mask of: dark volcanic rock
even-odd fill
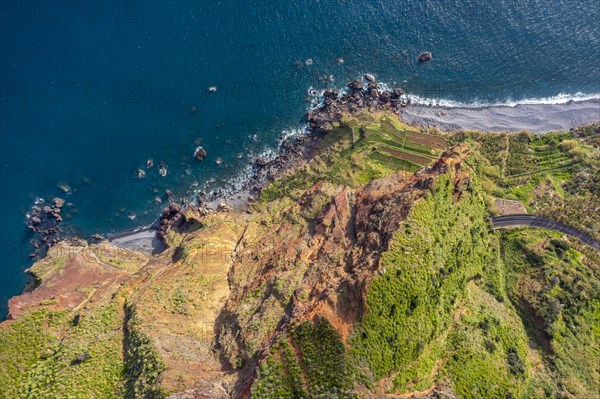
[[[194,157],[200,161],[201,161],[207,156],[207,152],[206,151],[203,147],[199,146],[200,147],[197,147],[194,153]]]
[[[58,236],[62,231],[60,224],[63,222],[62,212],[62,208],[65,204],[65,200],[57,197],[52,200],[51,205],[46,205],[41,208],[36,205],[33,206],[27,222],[27,227],[34,233],[34,237],[30,241],[31,244],[35,250],[29,255],[33,258],[39,258],[43,257],[48,248],[60,241]]]
[[[418,60],[422,63],[428,62],[432,60],[432,53],[430,52],[423,52],[419,55]]]
[[[348,84],[348,87],[353,90],[356,91],[362,90],[364,87],[364,85],[362,81],[358,79],[357,79],[352,82]]]
[[[169,210],[171,214],[179,213],[181,211],[181,207],[179,204],[175,203],[170,203],[169,206]]]
[[[179,204],[171,202],[169,206],[164,208],[162,212],[158,230],[157,234],[159,238],[164,239],[171,228],[180,226],[186,221],[186,217],[184,213],[182,213],[182,208]]]
[[[394,98],[396,99],[401,97],[404,92],[403,89],[399,88],[394,88],[392,91],[392,98]]]
[[[362,80],[356,79],[347,85],[351,90],[341,95],[338,90],[325,90],[323,105],[319,108],[308,111],[306,115],[310,128],[317,133],[324,134],[331,132],[344,114],[352,114],[364,109],[368,109],[372,111],[384,110],[389,111],[394,111],[406,106],[406,103],[401,99],[404,92],[402,88],[395,88],[391,91],[387,90],[381,90],[372,75],[364,77],[368,83],[366,89]],[[374,80],[369,81],[370,77]]]

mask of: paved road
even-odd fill
[[[592,238],[588,235],[572,227],[554,221],[549,219],[526,214],[520,214],[516,215],[510,215],[494,217],[491,218],[492,224],[494,229],[515,227],[520,226],[526,226],[554,230],[578,238],[583,242],[600,251],[600,243]]]

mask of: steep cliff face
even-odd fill
[[[10,300],[11,319],[0,326],[0,396],[23,398],[247,398],[404,398],[589,397],[600,385],[600,370],[591,359],[599,356],[600,255],[579,243],[553,232],[521,230],[509,234],[491,231],[488,218],[501,183],[489,158],[498,155],[486,147],[497,143],[485,135],[457,135],[446,138],[458,143],[443,151],[445,139],[402,124],[391,115],[367,113],[344,117],[321,141],[318,154],[307,164],[294,169],[269,185],[250,213],[223,208],[221,212],[187,209],[170,231],[164,230],[168,248],[159,255],[149,256],[105,244],[61,243],[30,270],[37,278],[37,289]],[[598,168],[594,158],[574,172],[579,180]],[[521,177],[508,190],[539,190]],[[560,175],[548,174],[549,179],[570,179],[561,168]],[[546,180],[533,177],[540,188]],[[592,191],[577,194],[596,198]],[[583,152],[591,148],[577,141]]]
[[[309,320],[325,318],[339,333],[346,344],[356,322],[365,314],[367,288],[374,277],[384,272],[381,267],[381,257],[389,248],[389,243],[415,203],[427,196],[438,178],[448,175],[459,196],[468,174],[461,165],[462,157],[466,156],[466,148],[457,147],[455,152],[445,154],[436,164],[416,175],[395,174],[376,180],[355,190],[320,182],[308,190],[298,201],[277,210],[276,220],[271,223],[249,227],[239,244],[231,269],[232,295],[225,306],[217,343],[224,349],[223,353],[232,364],[240,365],[251,373],[254,366],[293,325]],[[251,384],[251,375],[245,384]]]

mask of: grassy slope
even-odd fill
[[[421,354],[426,345],[449,325],[451,314],[457,302],[462,296],[467,281],[482,272],[484,265],[493,261],[493,252],[489,252],[484,204],[474,190],[455,203],[453,195],[454,186],[448,174],[437,180],[426,200],[415,205],[404,227],[397,231],[389,250],[382,258],[382,266],[386,273],[372,282],[367,298],[367,313],[357,331],[353,344],[357,356],[365,360],[376,379],[385,376],[409,363]]]
[[[0,396],[14,398],[115,398],[122,397],[123,362],[121,356],[122,336],[118,310],[115,304],[109,304],[98,309],[84,318],[75,326],[72,321],[64,312],[52,312],[44,310],[34,311],[14,323],[0,335],[0,350],[3,367],[0,376]]]
[[[587,255],[576,250],[557,233],[540,230],[515,230],[505,234],[503,241],[504,262],[507,266],[507,289],[509,296],[527,323],[533,340],[539,344],[559,386],[579,398],[592,398],[600,386],[600,340],[600,265],[597,254],[591,252]]]
[[[598,358],[599,315],[596,258],[569,258],[580,266],[566,269],[564,279],[578,282],[577,301],[568,302],[556,287],[550,295],[559,295],[566,302],[548,302],[568,313],[576,312],[575,320],[567,329],[561,316],[555,328],[561,331],[544,344],[537,330],[539,322],[529,309],[524,309],[514,290],[514,278],[524,273],[506,248],[514,244],[508,235],[490,232],[486,220],[492,204],[492,196],[522,200],[530,210],[553,216],[547,196],[550,188],[553,203],[559,203],[563,212],[572,216],[577,210],[576,204],[586,203],[586,209],[593,205],[598,192],[593,174],[597,171],[597,151],[590,146],[590,139],[575,140],[572,133],[543,136],[481,134],[473,132],[454,136],[453,140],[470,142],[475,150],[470,162],[484,189],[474,180],[471,194],[457,205],[452,202],[446,179],[437,183],[435,192],[413,209],[405,229],[397,232],[391,249],[383,258],[385,275],[375,280],[368,293],[368,311],[351,342],[352,360],[366,378],[366,384],[373,388],[376,381],[383,377],[390,392],[425,390],[436,383],[450,386],[460,397],[557,397],[573,395],[589,398],[600,385],[594,359]],[[348,162],[360,146],[349,149],[347,145],[342,163],[333,156],[327,171],[334,171],[331,181],[353,185],[365,183],[361,178],[370,167],[368,162],[359,163],[362,173],[356,173],[356,165]],[[570,224],[596,226],[599,221],[592,211]],[[529,238],[553,233],[525,229],[520,233]],[[302,190],[298,185],[289,190],[287,185],[294,177],[278,186],[287,194]],[[315,181],[324,170],[301,172]],[[371,138],[382,139],[375,124],[370,124]],[[586,297],[582,310],[569,309]],[[542,267],[553,271],[557,266],[552,262]],[[525,249],[519,248],[517,254],[527,257]],[[580,282],[584,278],[592,280],[588,286]],[[585,276],[574,270],[587,269]],[[554,348],[552,353],[547,353],[546,345]],[[585,182],[573,188],[573,181]],[[369,178],[381,176],[373,172]],[[339,176],[354,177],[345,180]]]
[[[323,151],[307,165],[294,173],[269,185],[262,193],[261,200],[265,203],[285,197],[298,198],[300,194],[319,181],[323,180],[338,185],[347,185],[351,187],[358,187],[374,179],[402,171],[411,172],[417,170],[423,165],[434,161],[440,155],[444,140],[438,137],[422,134],[421,138],[426,137],[435,142],[429,145],[412,142],[410,136],[419,134],[419,129],[400,123],[395,117],[382,114],[364,114],[343,118],[341,126],[324,137]],[[426,159],[422,164],[399,158],[389,153],[391,150],[406,154],[413,154]]]

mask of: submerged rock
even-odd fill
[[[56,206],[56,207],[61,208],[65,205],[65,200],[57,197],[53,199],[53,201]]]

